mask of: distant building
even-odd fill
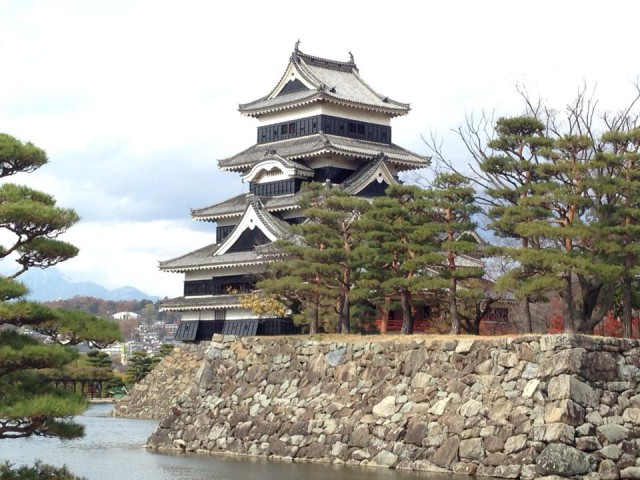
[[[117,320],[122,320],[133,319],[137,320],[140,316],[140,315],[133,312],[120,312],[113,314],[112,317]]]
[[[181,312],[182,318],[175,339],[185,341],[209,340],[214,333],[245,335],[264,335],[291,333],[293,326],[291,318],[260,318],[240,305],[240,294],[255,289],[255,282],[265,270],[268,259],[265,253],[271,243],[288,235],[291,226],[304,220],[298,201],[300,188],[305,182],[316,181],[336,186],[353,195],[372,197],[383,195],[387,187],[398,182],[399,172],[425,167],[430,160],[392,143],[391,118],[408,114],[411,107],[376,92],[361,77],[352,55],[347,62],[320,58],[300,52],[297,43],[281,78],[267,96],[239,106],[240,113],[258,119],[257,143],[238,154],[218,161],[220,169],[239,173],[243,182],[249,183],[249,192],[210,206],[192,210],[193,219],[216,223],[216,242],[182,256],[159,263],[161,271],[185,273],[184,295],[161,303],[162,310]]]

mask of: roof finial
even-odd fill
[[[354,58],[354,56],[350,50],[348,53],[350,57],[350,63],[354,64],[355,63]]]
[[[299,51],[299,46],[301,42],[299,38],[295,44],[294,52],[295,51],[297,54]]]

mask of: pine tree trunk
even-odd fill
[[[340,328],[341,333],[350,333],[350,300],[349,296],[351,284],[351,272],[349,267],[344,267],[340,287],[340,310],[339,314]]]
[[[616,286],[612,283],[605,284],[601,281],[587,278],[580,278],[582,295],[582,308],[579,316],[574,317],[575,332],[592,335],[596,327],[604,318],[611,308],[613,303]]]
[[[403,321],[401,331],[402,334],[413,334],[413,313],[411,309],[410,292],[405,289],[401,294],[401,305],[402,309]]]
[[[350,333],[350,299],[348,293],[344,298],[342,307],[341,316],[340,314],[342,326],[341,331],[343,333]]]
[[[623,331],[622,333],[624,338],[633,338],[632,323],[632,311],[631,278],[625,276],[623,283],[623,314],[622,323]]]
[[[461,333],[461,325],[460,318],[457,307],[457,282],[455,277],[451,278],[451,283],[448,295],[449,295],[449,306],[451,321],[451,334],[457,335]]]
[[[565,333],[575,333],[575,327],[574,323],[575,313],[575,307],[573,299],[573,289],[571,277],[570,273],[566,278],[566,282],[565,289],[563,297],[564,302],[563,316],[564,314],[564,329]]]
[[[531,311],[530,304],[531,304],[529,295],[524,297],[523,302],[523,307],[525,318],[524,333],[532,333],[533,329]]]
[[[337,332],[338,334],[343,333],[343,316],[344,298],[341,291],[337,303],[336,311],[337,313],[336,334]]]
[[[317,289],[313,293],[312,308],[312,313],[310,325],[309,334],[313,335],[318,333],[319,319],[319,293]]]

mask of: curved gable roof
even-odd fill
[[[291,178],[308,178],[314,176],[314,170],[305,165],[283,157],[276,154],[275,150],[267,151],[264,157],[247,172],[242,175],[243,182],[246,182],[254,180],[260,172],[276,169]]]
[[[271,215],[265,208],[260,198],[252,194],[245,196],[247,205],[240,221],[225,240],[221,244],[214,254],[216,256],[225,255],[240,237],[245,230],[257,228],[263,232],[268,240],[272,242],[283,238],[289,234],[289,227],[287,223]]]
[[[301,52],[296,45],[285,72],[276,86],[268,95],[252,102],[239,105],[240,112],[246,115],[257,117],[267,113],[321,101],[326,101],[358,108],[382,112],[392,116],[408,114],[411,105],[393,100],[379,93],[369,86],[360,76],[352,55],[350,61],[344,62],[312,56]],[[295,88],[291,88],[290,82],[295,82]]]

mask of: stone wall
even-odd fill
[[[201,367],[206,345],[183,344],[178,346],[159,363],[155,368],[124,397],[116,403],[110,415],[121,417],[155,419],[163,419],[170,413],[172,405],[178,401],[178,397],[182,394],[188,395],[192,394],[191,389],[197,389],[194,382],[197,371]]]
[[[490,339],[466,338],[436,341],[420,336],[371,341],[366,337],[354,343],[324,342],[303,338],[235,338],[216,335],[208,347],[191,387],[186,387],[147,444],[149,448],[226,453],[357,465],[523,479],[554,475],[587,478],[640,478],[640,394],[640,342],[564,335]]]

